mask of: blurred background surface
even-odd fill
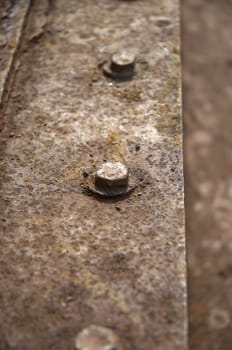
[[[232,209],[232,64],[232,0],[183,0],[182,6],[183,79],[185,146],[186,223],[187,227],[189,294],[190,342],[190,350],[232,350]]]

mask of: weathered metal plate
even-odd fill
[[[1,209],[3,213],[1,233],[1,339],[2,349],[73,349],[75,335],[83,328],[95,324],[111,328],[120,338],[126,350],[164,350],[186,349],[186,278],[182,154],[179,35],[179,4],[178,0],[144,1],[97,0],[75,1],[58,0],[34,2],[29,17],[22,46],[16,64],[20,65],[5,113],[5,126],[1,138]],[[86,182],[83,172],[92,172],[104,159],[125,162],[140,186],[126,198],[106,199],[88,195],[85,190]],[[136,75],[132,81],[119,83],[104,77],[99,65],[113,53],[122,48],[131,50],[137,54]]]

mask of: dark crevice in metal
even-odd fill
[[[13,55],[9,70],[8,71],[7,76],[5,80],[2,96],[2,98],[0,102],[0,122],[2,126],[4,122],[4,112],[6,108],[8,102],[10,98],[12,89],[14,85],[15,78],[18,70],[15,64],[15,62],[19,59],[21,46],[22,42],[22,39],[25,32],[27,21],[30,11],[30,10],[33,0],[30,0],[29,3],[23,22],[20,35],[14,52]],[[10,7],[6,10],[10,12],[14,6],[15,2],[17,1],[11,1],[11,3]],[[1,132],[1,127],[0,130]]]

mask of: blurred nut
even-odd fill
[[[107,328],[93,325],[89,327],[82,330],[77,336],[75,340],[75,349],[78,350],[123,350],[123,348],[118,337],[117,336],[113,331]]]

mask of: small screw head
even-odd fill
[[[106,75],[116,79],[123,80],[128,80],[132,78],[134,74],[135,66],[135,55],[132,53],[127,51],[123,51],[121,52],[115,53],[111,58],[110,62],[105,63],[103,67],[103,70]]]
[[[89,327],[82,330],[77,336],[75,340],[75,349],[78,350],[123,350],[122,346],[119,339],[115,333],[111,330],[107,328],[93,325]]]

